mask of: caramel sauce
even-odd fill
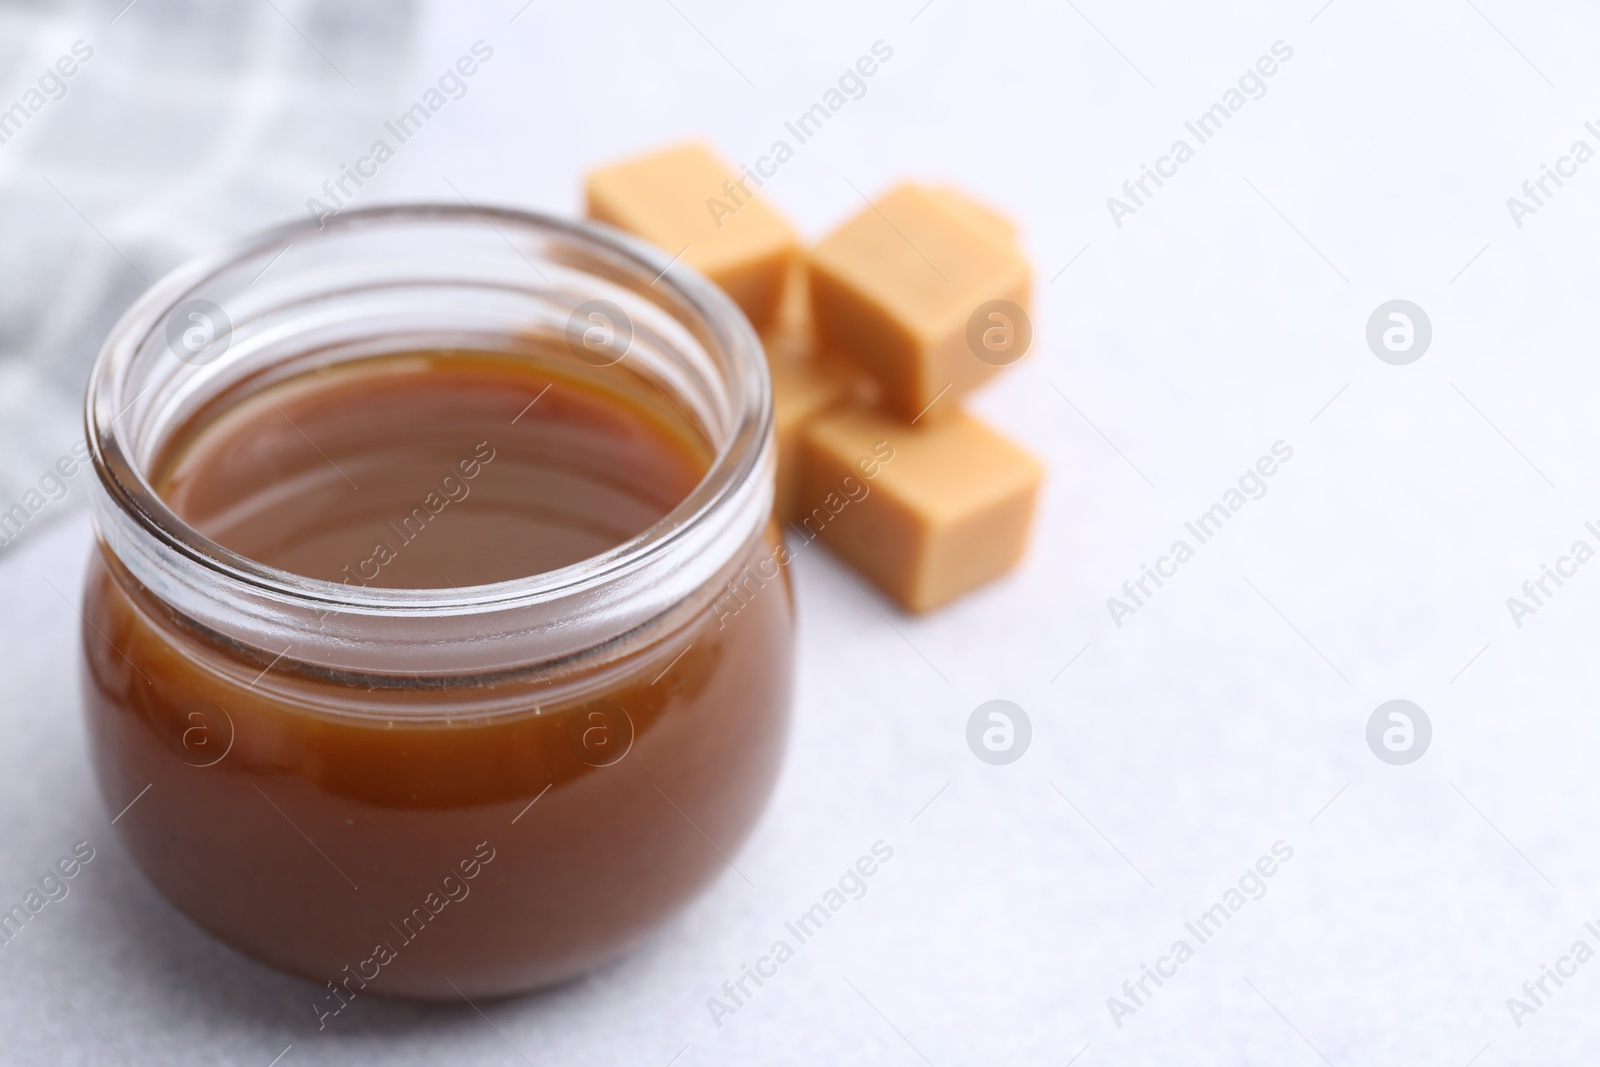
[[[91,562],[84,612],[85,687],[90,739],[101,787],[113,812],[137,797],[115,828],[154,887],[199,925],[244,952],[318,982],[308,997],[322,1027],[360,995],[447,997],[505,994],[561,981],[625,950],[730,866],[726,859],[754,826],[778,770],[788,715],[792,665],[792,609],[786,575],[768,583],[732,618],[707,610],[671,613],[597,652],[539,666],[508,647],[509,668],[488,674],[368,677],[311,667],[288,650],[240,648],[183,617],[140,584],[103,545]],[[463,587],[547,572],[605,552],[659,523],[701,480],[712,458],[705,441],[653,390],[600,375],[577,377],[525,358],[471,351],[375,357],[231,391],[191,415],[152,464],[152,485],[180,517],[214,541],[261,563],[322,580],[405,589]],[[769,524],[716,583],[776,551],[777,531]]]

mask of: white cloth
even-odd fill
[[[414,14],[411,4],[371,0],[322,4],[299,0],[221,4],[192,0],[136,0],[127,6],[77,1],[0,6],[0,268],[0,514],[29,499],[34,532],[82,503],[81,482],[60,498],[48,472],[81,441],[82,391],[89,367],[111,325],[146,284],[207,247],[306,210],[305,202],[355,149],[366,148],[411,58]],[[0,528],[0,544],[21,538],[14,526]]]

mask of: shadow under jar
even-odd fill
[[[724,871],[766,804],[784,749],[793,669],[792,605],[781,542],[771,516],[774,469],[770,393],[760,344],[736,308],[700,276],[611,231],[515,212],[419,206],[348,212],[322,226],[288,226],[182,268],[147,292],[112,331],[90,381],[87,408],[97,539],[84,594],[84,690],[93,763],[117,832],[148,880],[192,921],[243,952],[328,986],[319,1014],[371,993],[426,998],[507,994],[559,982],[624,951]]]

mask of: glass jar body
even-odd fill
[[[644,639],[600,668],[579,667],[556,705],[539,702],[553,679],[538,669],[492,681],[466,680],[454,687],[353,694],[337,680],[285,677],[194,635],[100,546],[91,563],[84,608],[84,687],[93,764],[110,811],[138,798],[115,825],[133,860],[162,895],[202,928],[251,956],[338,989],[324,1000],[330,1012],[357,992],[435,998],[506,994],[567,979],[625,950],[721,873],[759,815],[776,778],[786,733],[793,664],[792,608],[786,574],[767,563],[781,549],[771,528],[754,541],[734,572],[775,574],[736,602]],[[328,711],[355,697],[365,705],[360,717]]]
[[[181,267],[141,297],[109,336],[90,381],[86,418],[96,478],[92,501],[97,537],[83,600],[83,689],[92,759],[114,828],[151,884],[195,923],[247,954],[326,985],[317,1013],[332,1015],[359,993],[429,998],[507,994],[562,981],[626,949],[722,872],[758,817],[779,771],[793,676],[793,611],[782,541],[771,516],[775,465],[770,389],[759,341],[736,307],[702,277],[613,231],[522,212],[444,204],[374,208],[270,232]],[[686,499],[647,530],[592,558],[523,578],[462,588],[393,588],[306,578],[240,555],[194,529],[152,486],[165,447],[212,401],[376,355],[422,350],[495,352],[584,376],[622,395],[654,397],[709,447],[707,471]]]

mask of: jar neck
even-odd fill
[[[269,658],[278,656],[321,669],[379,675],[479,675],[582,656],[714,596],[718,582],[769,520],[774,472],[770,393],[759,343],[745,318],[715,287],[682,265],[613,231],[516,212],[423,206],[349,212],[319,228],[288,226],[187,265],[157,284],[129,310],[108,338],[90,381],[86,418],[97,479],[91,504],[100,541],[131,579],[193,626]],[[609,551],[568,567],[518,580],[459,589],[397,589],[316,581],[241,557],[189,527],[152,489],[148,471],[185,417],[246,379],[268,382],[310,369],[420,345],[485,348],[507,338],[540,338],[595,366],[571,341],[571,326],[598,300],[629,338],[614,367],[651,382],[694,426],[717,454],[708,473],[686,499],[649,529]],[[192,349],[175,342],[196,307],[211,327],[208,343]]]

